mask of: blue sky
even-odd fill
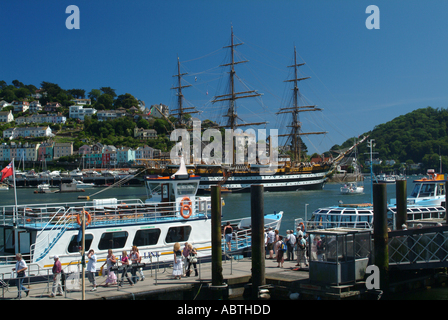
[[[183,91],[188,103],[203,111],[199,118],[215,118],[219,112],[218,107],[209,103],[214,94],[222,94],[223,70],[217,66],[227,62],[228,51],[222,48],[230,43],[230,29],[232,24],[237,42],[245,42],[238,49],[238,59],[248,59],[249,63],[238,65],[236,71],[250,89],[255,89],[264,95],[257,101],[239,100],[238,114],[248,122],[269,120],[268,128],[279,128],[283,125],[276,120],[275,113],[282,105],[283,99],[290,91],[284,82],[290,75],[287,66],[292,64],[293,46],[297,47],[299,61],[308,63],[300,68],[301,74],[312,78],[300,83],[300,89],[308,104],[316,104],[325,111],[301,116],[304,131],[328,131],[328,135],[313,137],[306,141],[310,152],[327,150],[334,145],[373,129],[377,125],[416,109],[425,107],[444,108],[448,107],[448,94],[446,87],[448,76],[446,16],[448,2],[440,0],[426,1],[416,0],[372,1],[354,0],[276,1],[272,0],[156,1],[84,1],[78,0],[4,1],[0,2],[0,32],[2,47],[0,54],[0,79],[10,83],[16,79],[24,83],[38,86],[42,81],[55,82],[65,89],[80,88],[87,90],[109,85],[119,94],[130,93],[147,104],[164,103],[175,109],[175,97],[172,89],[178,54],[182,63],[182,72],[188,72],[184,84],[193,84]],[[380,9],[380,30],[368,30],[365,25],[367,6],[374,4]],[[64,24],[69,16],[65,12],[68,5],[77,5],[80,10],[80,30],[68,30]]]

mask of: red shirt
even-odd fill
[[[54,275],[55,274],[61,273],[62,268],[60,260],[59,260],[55,261],[52,271]]]

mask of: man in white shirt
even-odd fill
[[[274,254],[273,248],[275,240],[275,232],[270,226],[267,236],[267,249],[269,252],[269,259],[274,259],[273,252]]]
[[[296,238],[292,230],[287,230],[286,242],[288,247],[287,256],[287,260],[289,261],[293,261],[294,259],[294,250],[296,242]]]
[[[97,259],[96,254],[95,254],[93,249],[90,249],[88,253],[88,259],[87,270],[86,268],[88,278],[91,284],[92,282],[93,286],[93,287],[91,291],[96,291],[96,281],[95,277],[96,269],[96,265]]]
[[[17,260],[15,267],[11,270],[16,271],[17,275],[17,284],[18,294],[17,298],[21,298],[21,292],[23,289],[28,297],[29,293],[29,290],[24,287],[23,284],[24,279],[25,275],[25,270],[27,270],[27,265],[25,261],[23,259],[21,254],[17,252],[16,256],[16,260]]]

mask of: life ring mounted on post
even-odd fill
[[[84,211],[85,214],[87,218],[86,226],[90,224],[91,222],[91,216],[88,211]],[[79,213],[78,212],[76,219],[77,219],[77,223],[81,226],[81,218]]]
[[[181,200],[180,205],[180,214],[184,219],[188,219],[192,214],[192,202],[189,197],[185,197]],[[184,202],[185,200],[185,204]]]

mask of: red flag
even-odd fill
[[[12,162],[6,166],[1,172],[2,172],[2,176],[0,182],[7,177],[12,175],[13,173],[13,171]]]

